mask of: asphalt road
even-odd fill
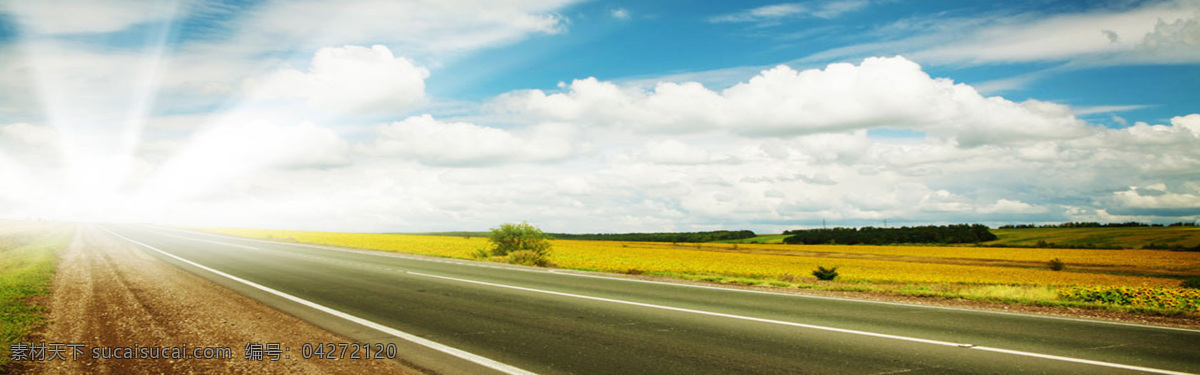
[[[574,271],[559,271],[252,240],[147,226],[106,225],[102,228],[145,249],[148,253],[270,305],[361,342],[395,342],[405,362],[441,373],[531,372],[536,373],[625,374],[970,373],[1104,374],[1109,373],[1200,373],[1200,331],[1059,318],[814,297],[649,282]],[[302,348],[290,348],[290,355],[298,355]]]

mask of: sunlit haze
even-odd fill
[[[1200,220],[1200,1],[945,2],[844,0],[829,2],[615,2],[554,0],[454,2],[396,1],[50,1],[4,1],[0,18],[0,218],[127,222],[326,230],[411,232],[485,229],[504,222],[529,221],[549,232],[629,232],[749,229],[764,233],[823,225],[971,223],[999,224],[1076,221],[1169,223]]]

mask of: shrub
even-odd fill
[[[475,251],[471,254],[473,258],[478,259],[487,259],[491,257],[492,255],[487,249],[481,248]]]
[[[506,259],[508,263],[522,265],[542,267],[550,266],[551,265],[548,259],[542,254],[528,250],[520,250],[509,253]]]
[[[827,280],[825,281],[833,280],[839,275],[836,271],[838,267],[834,267],[827,269],[819,265],[817,269],[811,273],[820,280]]]
[[[1189,278],[1184,280],[1180,285],[1181,288],[1196,289],[1200,289],[1200,278]]]
[[[504,257],[508,263],[543,266],[549,266],[548,257],[551,245],[548,240],[548,236],[539,229],[527,223],[523,222],[519,224],[508,223],[502,224],[497,228],[492,228],[489,240],[492,244],[490,255],[496,257]],[[477,253],[476,256],[483,255]]]
[[[527,223],[523,222],[519,224],[508,223],[502,224],[497,228],[492,228],[489,240],[493,245],[491,251],[492,255],[499,256],[505,256],[514,251],[528,250],[536,253],[543,254],[549,251],[550,245],[545,234],[539,229]]]
[[[1058,258],[1054,258],[1048,262],[1048,265],[1050,269],[1056,271],[1060,271],[1064,269],[1065,267],[1065,263],[1061,260]]]

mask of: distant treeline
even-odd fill
[[[647,233],[598,234],[549,234],[556,239],[583,240],[631,241],[649,242],[681,242],[694,243],[744,239],[758,236],[752,231],[748,230],[730,231],[723,230],[719,231],[693,232]]]
[[[1067,222],[1059,224],[1044,224],[1040,225],[1030,224],[1008,225],[1000,226],[999,229],[1022,229],[1045,228],[1105,228],[1128,227],[1162,227],[1166,226],[1175,227],[1188,226],[1186,227],[1196,226],[1196,224],[1191,222],[1179,222],[1166,225],[1158,224],[1134,222],[1114,223],[1082,222]]]
[[[996,236],[990,232],[987,226],[979,224],[960,224],[956,225],[903,227],[897,228],[879,228],[875,227],[818,229],[792,230],[782,233],[789,236],[782,241],[788,244],[838,244],[853,245],[858,244],[879,245],[905,243],[939,243],[943,244],[958,243],[975,243],[996,240]]]

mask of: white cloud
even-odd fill
[[[732,161],[732,158],[726,155],[718,155],[708,151],[703,148],[694,146],[672,139],[666,140],[656,140],[647,143],[639,155],[642,159],[654,163],[688,165],[727,162]]]
[[[129,27],[146,23],[168,21],[175,17],[178,7],[189,5],[187,1],[155,1],[121,0],[96,1],[84,0],[55,0],[21,1],[5,1],[3,11],[15,17],[18,23],[27,30],[39,34],[64,34],[105,33],[123,30]]]
[[[800,60],[809,62],[832,61],[876,55],[900,53],[923,63],[944,65],[949,64],[980,64],[1026,62],[1068,62],[1073,66],[1200,63],[1200,9],[1194,1],[1149,2],[1131,9],[1113,10],[1094,7],[1086,11],[1074,13],[1046,14],[1032,12],[1017,14],[997,13],[966,17],[924,16],[918,19],[905,19],[879,29],[881,38],[871,42],[834,48],[811,55]],[[992,83],[996,90],[1022,83],[1018,81]],[[987,91],[994,91],[990,84]]]
[[[1146,56],[1140,58],[1128,55],[1125,59],[1135,61],[1149,60],[1167,63],[1193,63],[1200,60],[1196,55],[1200,53],[1200,10],[1196,10],[1190,17],[1176,18],[1172,23],[1160,18],[1157,22],[1153,31],[1145,35],[1137,46],[1137,51]]]
[[[381,126],[376,129],[377,135],[372,144],[364,146],[363,151],[376,155],[404,157],[430,165],[455,166],[478,166],[520,162],[540,162],[560,160],[580,152],[585,146],[575,140],[575,131],[568,126],[557,124],[544,124],[536,126],[521,135],[504,129],[488,127],[462,122],[441,122],[426,114]]]
[[[828,19],[835,18],[843,14],[860,10],[868,6],[869,2],[865,0],[841,0],[837,1],[798,3],[785,3],[768,5],[739,12],[711,17],[707,21],[714,23],[758,23],[764,26],[776,23],[783,19],[798,17],[812,17]]]
[[[1189,114],[1191,115],[1173,117],[1170,122],[1174,128],[1181,129],[1186,129],[1196,135],[1200,135],[1200,114]]]
[[[1126,215],[1184,216],[1200,215],[1200,190],[1187,193],[1169,192],[1165,184],[1157,183],[1140,188],[1131,186],[1129,190],[1114,192],[1112,197],[1117,205],[1109,210],[1115,214]]]
[[[986,214],[1034,214],[1047,212],[1046,207],[1038,207],[1016,200],[999,199],[993,204],[980,208],[978,212]]]
[[[56,151],[60,148],[58,134],[54,129],[44,126],[33,125],[26,123],[14,123],[0,126],[0,152],[15,154],[25,154],[31,152],[49,152]]]
[[[1148,105],[1110,105],[1108,106],[1095,106],[1075,108],[1072,109],[1073,113],[1077,115],[1081,115],[1100,114],[1122,112],[1152,107]]]
[[[630,18],[631,14],[627,9],[623,8],[615,8],[610,11],[610,15],[612,18],[624,20]]]
[[[984,97],[969,86],[944,79],[935,79],[923,72],[920,66],[902,57],[865,59],[860,65],[832,64],[823,70],[812,69],[798,72],[784,65],[764,71],[749,80],[719,92],[712,91],[695,82],[681,83],[661,82],[652,90],[624,87],[590,78],[572,82],[563,93],[548,94],[540,90],[519,91],[502,95],[491,103],[492,109],[535,119],[549,119],[623,128],[642,132],[663,133],[692,133],[713,129],[721,129],[750,136],[781,136],[880,128],[917,130],[955,139],[963,145],[1081,137],[1089,133],[1083,122],[1076,119],[1067,106],[1033,100],[1017,103],[998,97]]]
[[[784,3],[782,4],[774,4],[746,10],[741,12],[712,17],[708,21],[717,23],[732,22],[755,22],[767,19],[776,19],[796,15],[804,12],[808,9],[800,4],[792,3]]]
[[[950,192],[945,190],[937,190],[925,195],[919,202],[919,206],[922,211],[933,212],[963,212],[971,209],[971,206],[965,197]]]
[[[425,68],[416,66],[412,61],[402,57],[395,57],[387,47],[380,45],[370,47],[348,46],[337,48],[322,48],[315,53],[307,72],[290,69],[278,70],[264,77],[248,80],[244,86],[251,97],[265,99],[302,99],[315,108],[327,110],[346,111],[356,110],[375,111],[383,110],[402,111],[412,107],[424,99],[424,79],[428,78],[430,72]]]
[[[192,199],[208,194],[215,194],[234,180],[252,173],[259,173],[273,169],[331,168],[348,165],[351,161],[349,157],[349,145],[336,133],[330,129],[310,123],[283,125],[248,121],[202,130],[192,136],[185,145],[170,159],[160,164],[142,187],[139,197],[153,205],[181,199]]]
[[[533,34],[555,34],[563,32],[568,22],[555,11],[572,4],[572,0],[472,1],[463,2],[364,0],[331,2],[315,0],[295,1],[276,0],[265,3],[239,20],[238,43],[257,49],[266,49],[283,47],[310,48],[331,45],[381,43],[396,49],[423,55],[462,52],[514,42]],[[282,40],[294,45],[279,45]]]

